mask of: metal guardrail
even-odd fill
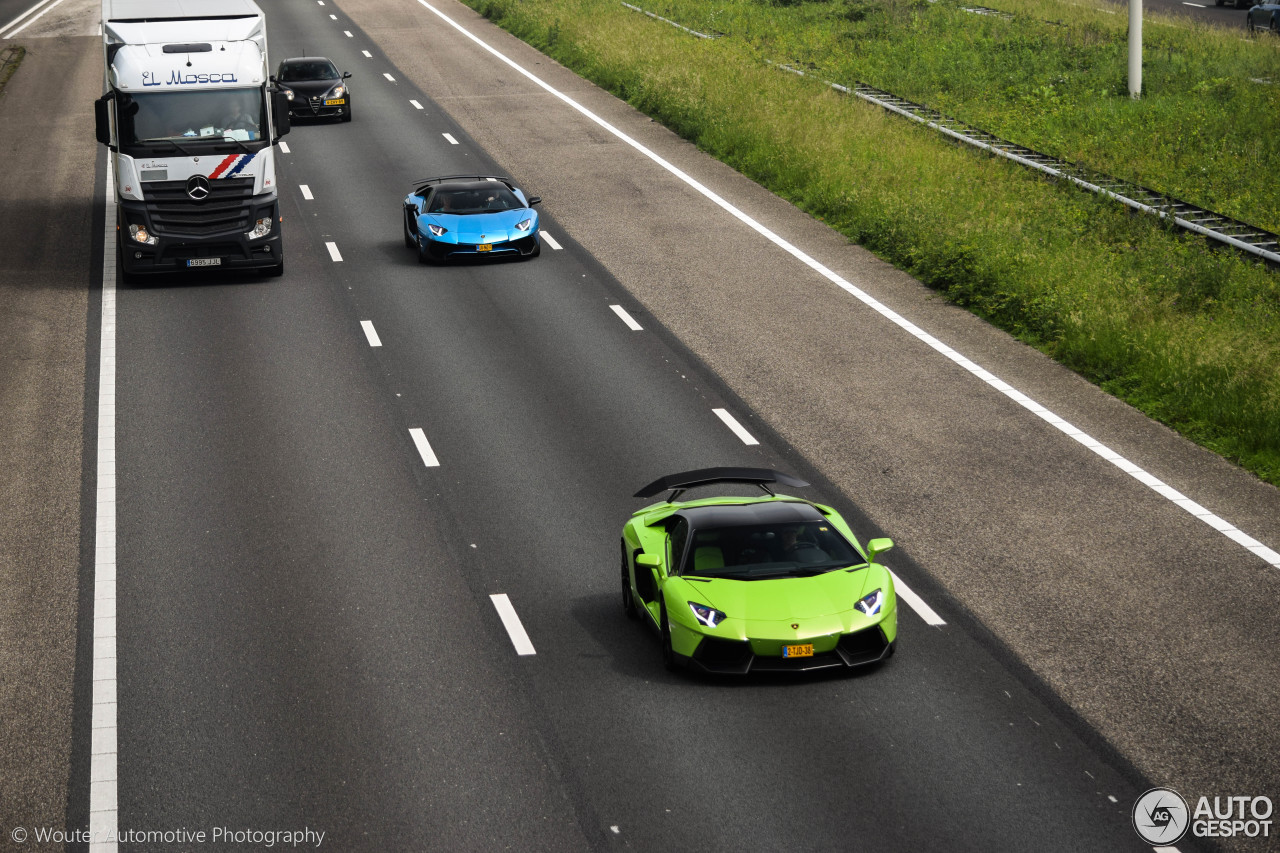
[[[1166,194],[1094,171],[1001,139],[992,134],[945,115],[938,111],[864,84],[857,84],[852,88],[824,80],[832,88],[858,97],[896,114],[920,123],[956,140],[1113,199],[1133,209],[1157,216],[1184,229],[1280,265],[1280,236],[1247,223],[1206,210]],[[779,63],[769,63],[780,69],[801,76],[808,76],[804,71]]]
[[[715,39],[724,35],[721,33],[705,33],[693,30],[678,23],[645,10],[639,7],[623,1],[621,5],[650,17],[668,24],[700,38],[707,39]]]

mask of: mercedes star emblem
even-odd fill
[[[209,197],[211,190],[210,182],[204,175],[194,175],[187,181],[186,191],[189,197],[196,201],[202,201]]]

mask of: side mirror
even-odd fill
[[[885,538],[878,538],[869,541],[867,545],[868,559],[869,562],[875,562],[878,555],[888,551],[894,547],[893,539]]]
[[[276,137],[272,140],[273,144],[290,131],[290,117],[289,106],[290,102],[286,93],[281,91],[273,91],[271,95],[272,119]]]
[[[531,207],[540,203],[543,200],[538,196],[533,196],[528,199],[528,206]]]
[[[655,569],[661,566],[661,559],[657,556],[645,553],[641,553],[636,558],[636,564],[643,567]]]
[[[111,99],[111,95],[105,95],[95,101],[95,122],[96,138],[99,143],[111,147],[110,108],[109,103]]]
[[[342,77],[342,79],[347,79],[351,77],[352,77],[352,73],[348,71],[349,72],[343,72]]]

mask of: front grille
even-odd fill
[[[842,636],[836,649],[848,666],[869,663],[880,660],[888,646],[884,633],[878,625],[864,630]]]
[[[156,234],[168,236],[200,236],[238,230],[247,231],[251,220],[254,177],[242,178],[223,178],[210,181],[210,194],[205,200],[195,201],[187,195],[187,181],[164,181],[143,184],[143,194]]]

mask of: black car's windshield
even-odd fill
[[[432,197],[428,212],[464,215],[518,209],[526,207],[505,185],[495,182],[490,182],[487,186],[478,188],[456,189],[438,189]]]
[[[331,61],[322,60],[287,61],[282,63],[278,71],[277,78],[281,83],[289,83],[331,80],[339,79],[341,75]]]
[[[792,522],[734,526],[694,530],[682,570],[683,575],[753,579],[817,574],[865,562],[844,537],[825,521]]]

